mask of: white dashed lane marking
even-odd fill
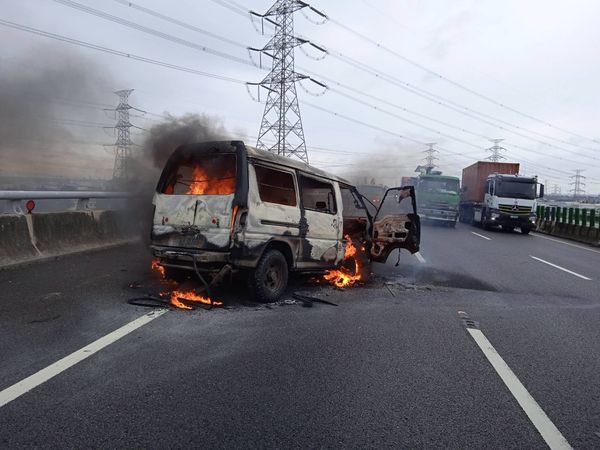
[[[425,264],[426,262],[425,258],[418,252],[414,254],[417,259],[421,264]]]
[[[76,351],[45,368],[9,387],[0,392],[0,408],[61,373],[130,333],[154,320],[169,310],[158,310],[140,317],[84,347]]]
[[[592,279],[585,276],[552,263],[537,257],[530,255],[531,258],[555,268],[570,274],[585,280],[590,280]]]
[[[474,235],[477,236],[486,240],[492,240],[492,239],[488,237],[475,232],[470,232]]]
[[[583,250],[595,253],[600,253],[600,250],[598,250],[570,243],[544,236],[541,235],[533,232],[532,236],[539,238],[545,239],[551,241],[565,245]]]
[[[478,329],[474,328],[467,328],[467,330],[516,400],[551,450],[562,450],[573,449],[562,434],[516,376],[482,332]]]

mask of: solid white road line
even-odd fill
[[[417,259],[421,264],[425,264],[426,262],[425,258],[418,252],[417,253],[416,251],[415,256]]]
[[[586,247],[566,242],[556,239],[551,238],[535,233],[534,233],[530,235],[540,238],[544,239],[563,244],[569,246],[588,251],[596,253],[600,253],[600,251]]]
[[[493,367],[545,441],[550,449],[572,449],[569,443],[526,389],[506,363],[481,331],[477,329],[466,328]]]
[[[530,257],[536,260],[563,271],[580,278],[586,280],[590,280],[592,279],[585,276],[572,271],[542,259],[534,256],[530,255]]]
[[[0,392],[0,408],[5,405],[78,363],[130,333],[152,321],[169,310],[158,310],[140,317],[118,329],[67,356],[45,368],[9,387]]]
[[[488,240],[492,240],[492,239],[486,236],[479,234],[475,232],[470,232],[473,234],[481,238]]]

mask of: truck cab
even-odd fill
[[[525,177],[517,175],[499,174],[492,174],[486,178],[484,200],[483,205],[474,212],[476,221],[481,222],[485,228],[501,226],[503,230],[511,231],[518,227],[523,234],[527,234],[536,227],[536,214],[537,198],[543,196],[543,185],[540,185],[540,190],[538,194],[538,182],[536,177]]]
[[[455,227],[458,218],[460,181],[457,177],[441,175],[442,174],[419,174],[416,186],[419,213],[422,221],[426,221],[434,223],[439,223],[451,227]]]

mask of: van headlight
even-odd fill
[[[492,213],[491,216],[492,220],[494,220],[500,217],[500,214],[496,213]]]

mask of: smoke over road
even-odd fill
[[[368,156],[363,156],[352,160],[352,167],[344,170],[340,170],[339,174],[358,185],[373,184],[381,184],[389,186],[398,186],[402,176],[410,175],[414,174],[415,168],[419,164],[422,157],[421,149],[416,145],[409,145],[399,142],[387,142],[384,144],[377,144],[377,149],[372,150]]]
[[[111,137],[102,132],[101,127],[91,125],[114,122],[102,110],[102,106],[112,101],[115,82],[106,70],[85,56],[73,51],[62,51],[52,46],[36,46],[15,56],[3,58],[0,62],[0,138],[0,173],[15,175],[46,175],[83,176],[98,173],[98,168],[104,166],[109,170],[111,158],[99,145],[92,146],[87,142],[103,140],[111,142]]]

